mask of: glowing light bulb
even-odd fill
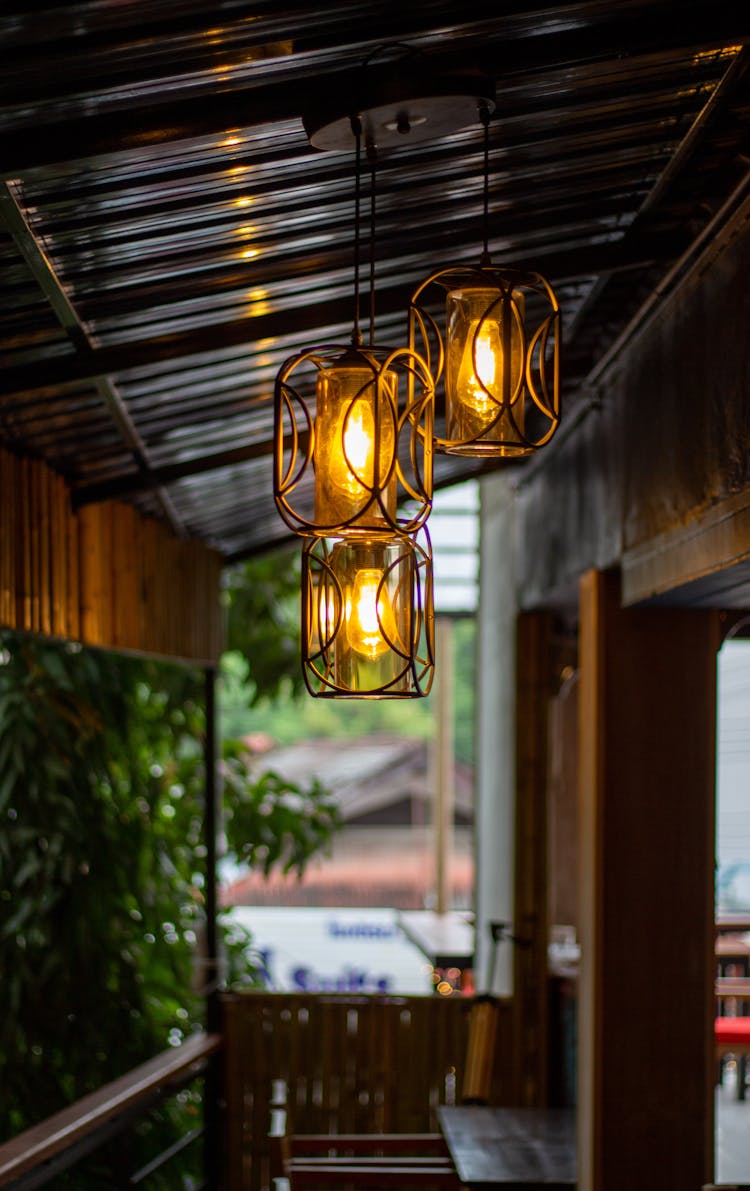
[[[393,640],[396,630],[394,614],[381,571],[372,567],[356,571],[351,591],[346,602],[346,618],[349,643],[352,649],[369,660],[382,656],[390,647],[389,640]]]
[[[499,290],[467,287],[449,292],[447,301],[446,380],[446,427],[451,453],[473,455],[485,450],[493,454],[515,454],[519,445],[523,450],[525,353],[523,338],[524,295],[518,290],[509,295]]]
[[[343,487],[353,492],[362,486],[372,484],[371,476],[374,459],[374,430],[372,412],[369,404],[360,402],[343,419],[343,432],[341,436],[343,449],[343,460],[344,466],[340,480]]]
[[[333,526],[346,523],[353,528],[380,527],[384,522],[384,508],[395,517],[396,479],[393,464],[397,430],[397,391],[395,374],[389,372],[379,378],[363,357],[354,357],[354,365],[348,362],[355,353],[349,353],[333,367],[322,370],[318,378],[316,401],[315,446],[316,487],[315,492],[315,520],[318,525]]]
[[[457,389],[459,398],[472,407],[480,414],[485,414],[495,408],[500,395],[495,389],[502,372],[502,347],[499,327],[496,321],[488,319],[483,321],[476,320],[471,323],[464,347],[458,378]]]

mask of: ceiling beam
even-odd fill
[[[77,350],[87,354],[91,349],[91,342],[87,332],[45,252],[36,237],[16,197],[15,188],[5,183],[0,183],[0,220],[6,227],[62,327]],[[149,474],[150,466],[147,452],[118,389],[109,375],[99,374],[95,379],[97,390],[141,474]],[[184,528],[167,493],[154,485],[165,514],[175,532],[184,536]]]
[[[72,501],[74,509],[89,504],[130,496],[176,482],[184,478],[240,464],[272,454],[272,440],[263,440],[242,447],[195,458],[176,464],[155,468],[149,475],[133,474],[118,477],[103,481],[75,486],[72,491]],[[299,435],[300,449],[306,449],[307,435]]]
[[[644,200],[626,234],[626,241],[642,232],[654,215],[658,218],[659,207],[669,203],[696,154],[705,143],[738,87],[746,78],[750,69],[750,49],[744,47],[731,62],[692,123]],[[610,274],[602,273],[577,313],[569,332],[573,338],[586,322],[607,290]]]

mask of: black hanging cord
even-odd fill
[[[375,299],[375,223],[376,201],[376,177],[377,151],[374,144],[367,142],[367,156],[371,166],[370,207],[370,258],[369,281],[369,339],[370,345],[374,345]]]
[[[352,116],[351,121],[351,127],[356,140],[355,177],[355,222],[354,297],[354,316],[351,340],[353,347],[359,347],[362,343],[362,337],[360,327],[360,172],[362,124],[359,116]]]
[[[489,229],[489,132],[490,112],[488,106],[483,103],[479,109],[480,120],[484,128],[484,173],[483,196],[483,250],[480,260],[480,267],[491,265],[491,259],[488,247]]]

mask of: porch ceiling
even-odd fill
[[[273,378],[283,360],[303,345],[347,340],[351,315],[352,161],[350,154],[320,153],[309,146],[300,119],[311,103],[341,90],[343,74],[386,42],[403,42],[449,68],[476,67],[496,78],[498,105],[491,126],[490,246],[497,261],[532,263],[554,281],[564,310],[564,414],[584,397],[588,375],[656,284],[703,231],[747,172],[750,144],[750,12],[748,4],[654,0],[515,3],[362,0],[334,4],[232,0],[84,0],[38,7],[7,0],[0,14],[0,359],[0,442],[14,451],[43,458],[68,478],[79,502],[121,496],[234,559],[265,548],[289,536],[274,507],[270,466]],[[395,343],[401,335],[409,293],[416,283],[443,263],[476,260],[481,233],[482,134],[477,128],[383,154],[379,165],[377,341]],[[479,470],[475,462],[439,457],[435,482],[443,486]]]

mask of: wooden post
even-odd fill
[[[668,608],[621,608],[619,574],[590,571],[582,578],[580,612],[579,792],[580,804],[580,913],[581,959],[578,1014],[578,1120],[579,1188],[583,1191],[663,1191],[700,1186],[712,1177],[712,1016],[715,711],[718,614],[708,610]]]

